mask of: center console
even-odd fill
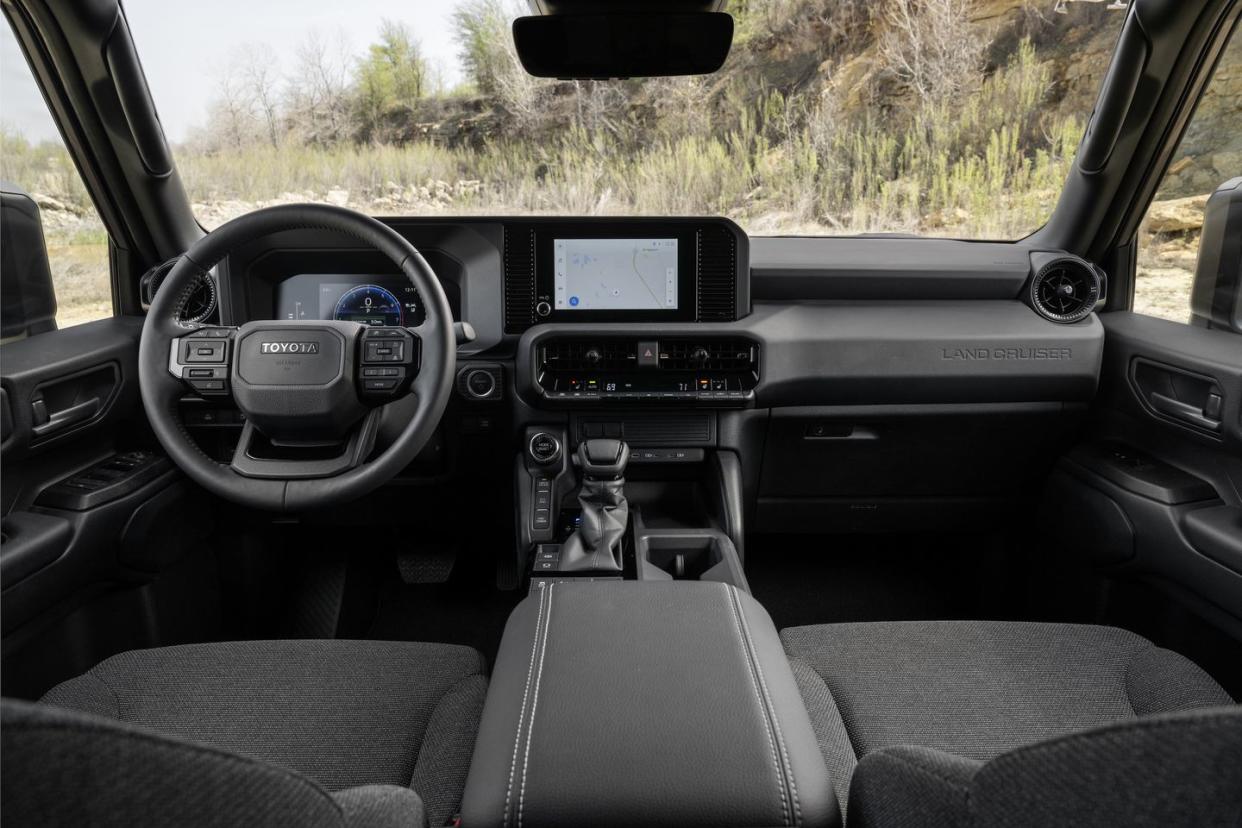
[[[533,592],[510,616],[493,672],[462,805],[463,826],[662,825],[707,826],[827,826],[841,823],[831,782],[791,669],[769,615],[744,592],[724,583],[647,582],[549,584]]]

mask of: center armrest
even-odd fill
[[[836,825],[840,820],[829,777],[799,691],[770,617],[755,600],[727,584],[707,582],[602,582],[549,584],[522,601],[508,621],[493,674],[463,801],[463,826],[641,825],[730,826]]]

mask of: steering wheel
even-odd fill
[[[297,511],[354,500],[391,479],[414,459],[432,436],[449,400],[456,361],[456,340],[448,300],[432,269],[409,241],[381,222],[353,211],[329,205],[282,205],[253,212],[228,222],[195,242],[173,267],[154,296],[142,330],[139,354],[139,377],[143,404],[156,436],[174,462],[191,478],[217,496],[248,506],[276,511]],[[389,258],[416,289],[426,308],[425,321],[416,328],[374,327],[347,321],[251,321],[236,328],[181,323],[180,312],[200,277],[242,245],[290,229],[346,233]],[[231,463],[219,463],[193,442],[179,415],[178,402],[188,389],[208,398],[232,396],[245,422]],[[383,405],[407,398],[416,397],[413,413],[390,444],[372,458]]]

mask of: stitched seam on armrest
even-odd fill
[[[763,699],[772,722],[776,739],[784,764],[785,779],[789,787],[793,810],[794,825],[801,825],[801,813],[792,766],[780,726],[778,715],[765,679],[757,652],[737,589],[729,588],[729,593],[737,610],[749,649],[750,655],[763,692]]]
[[[522,774],[522,779],[518,803],[517,822],[518,828],[522,827],[525,794],[531,743],[533,739],[533,732],[538,699],[547,647],[552,609],[554,584],[549,584],[546,588],[548,595],[548,607],[543,632],[542,640],[529,720]]]
[[[754,665],[743,634],[740,620],[730,587],[726,584],[722,584],[726,600],[733,618],[740,649],[747,666],[747,672],[753,689],[769,744],[770,756],[776,776],[777,785],[781,803],[783,824],[790,825],[790,815],[788,795],[783,774],[780,765],[772,729],[754,671]]]
[[[533,677],[535,661],[539,643],[539,636],[544,614],[545,599],[547,595],[547,589],[540,589],[535,631],[532,636],[532,645],[526,681],[516,729],[502,824],[507,827],[510,823],[510,818],[512,795],[517,767],[517,762],[525,720],[525,713]]]

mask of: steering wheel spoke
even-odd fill
[[[245,423],[229,467],[242,477],[281,480],[300,480],[335,477],[352,470],[363,464],[374,449],[381,417],[380,410],[371,411],[351,429],[340,441],[278,442],[267,437],[249,421]]]
[[[221,326],[203,326],[183,336],[171,339],[168,368],[170,374],[180,380],[194,392],[205,397],[227,397],[231,395],[232,381],[232,356],[237,328]]]

